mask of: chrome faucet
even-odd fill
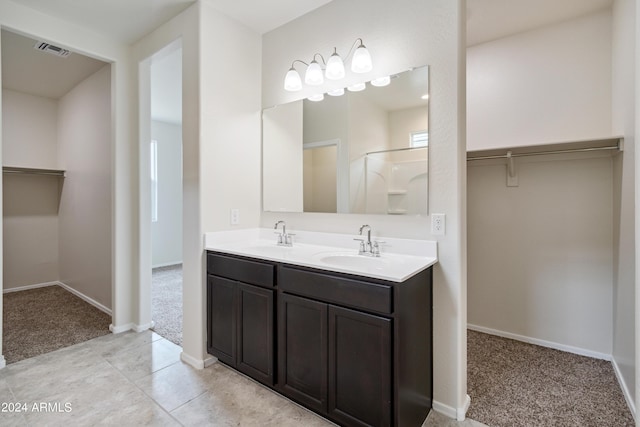
[[[362,236],[365,229],[367,230],[367,236],[366,240],[357,238],[353,240],[360,241],[359,254],[360,255],[380,257],[379,244],[383,242],[376,241],[372,242],[371,237],[371,227],[366,224],[361,226],[358,233]]]
[[[280,246],[291,246],[293,245],[292,238],[292,234],[287,234],[286,229],[286,224],[284,221],[280,220],[275,223],[274,229],[277,230],[279,225],[282,225],[282,232],[280,233],[275,232],[278,234],[277,243]]]

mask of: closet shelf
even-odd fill
[[[507,158],[555,154],[596,151],[622,151],[623,136],[614,136],[602,138],[585,140],[566,142],[527,146],[471,151],[467,152],[467,161]]]
[[[42,175],[58,177],[65,178],[65,171],[63,170],[50,169],[30,168],[19,167],[3,166],[2,170],[4,174],[21,174],[38,175]]]

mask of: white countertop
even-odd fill
[[[433,241],[376,237],[372,237],[372,241],[380,240],[380,257],[369,257],[358,254],[359,242],[352,240],[363,236],[345,234],[312,232],[290,230],[293,235],[293,247],[277,246],[277,237],[275,230],[256,228],[205,233],[205,249],[220,252],[308,267],[351,274],[397,282],[401,282],[437,263],[437,242]]]

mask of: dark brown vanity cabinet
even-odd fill
[[[432,390],[432,308],[431,267],[400,283],[283,264],[260,262],[244,258],[208,253],[208,322],[209,352],[228,364],[273,388],[288,397],[343,426],[420,426],[431,408]],[[278,372],[270,384],[262,376],[267,365]],[[272,289],[255,277],[272,276]],[[271,267],[260,274],[255,273],[255,264]],[[277,294],[274,311],[268,312],[265,307],[273,307],[273,294]],[[247,314],[248,309],[257,314],[255,319]],[[272,355],[270,366],[264,354]],[[263,351],[276,344],[275,351]],[[244,271],[242,279],[237,271]]]
[[[209,254],[208,258],[207,293],[207,351],[220,360],[270,387],[274,384],[274,292],[273,288],[274,278],[274,265],[244,260],[225,256]]]
[[[324,414],[343,425],[358,426],[391,426],[392,384],[392,358],[391,319],[377,315],[339,306],[330,302],[339,302],[362,309],[391,311],[392,287],[341,276],[282,266],[279,272],[278,281],[280,289],[278,304],[280,318],[278,322],[278,382],[284,393],[296,400]]]

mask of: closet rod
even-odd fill
[[[481,160],[509,158],[509,157],[523,157],[540,155],[559,154],[581,152],[601,151],[610,150],[620,150],[619,144],[614,146],[597,147],[587,148],[570,149],[558,150],[553,150],[536,152],[526,153],[512,153],[511,156],[507,154],[501,155],[497,155],[474,157],[468,157],[467,161]]]
[[[43,169],[28,168],[14,167],[2,167],[3,174],[19,174],[40,175],[60,177],[65,177],[65,170]]]

